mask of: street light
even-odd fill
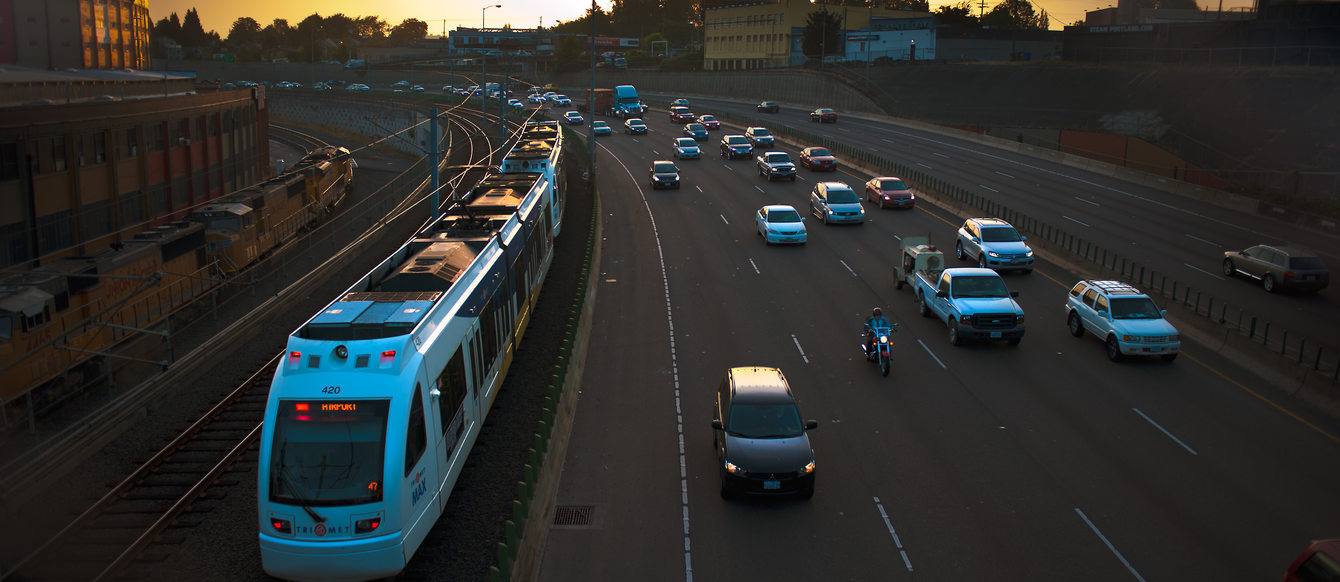
[[[486,105],[488,100],[487,85],[487,62],[488,50],[481,55],[481,85],[480,89],[481,105],[481,115],[486,114]],[[485,24],[484,16],[488,8],[497,7],[501,7],[501,5],[486,5],[481,10],[481,35],[480,40],[483,44]]]
[[[820,0],[811,0],[812,3],[820,3],[823,13],[821,28],[821,42],[820,69],[823,69],[824,65],[824,58],[826,55],[826,30],[827,14],[826,5]]]
[[[494,5],[490,5],[484,6],[481,12],[481,32],[485,27],[486,29],[484,17],[485,11],[489,8],[498,7],[499,9],[502,5],[496,4]],[[444,25],[445,28],[445,22]]]

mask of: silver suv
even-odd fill
[[[864,220],[864,213],[860,198],[856,194],[847,184],[840,182],[820,182],[811,190],[810,205],[810,212],[821,219],[825,224],[836,223],[851,223],[862,224]]]
[[[1026,237],[1021,236],[1014,227],[1007,222],[997,218],[968,218],[958,231],[954,255],[960,260],[976,260],[979,267],[997,270],[1020,270],[1027,274],[1032,273],[1034,262],[1034,254],[1030,247],[1025,243]]]
[[[1149,296],[1130,285],[1123,282],[1110,280],[1082,280],[1071,289],[1065,306],[1068,329],[1076,337],[1082,337],[1086,331],[1105,342],[1108,358],[1116,362],[1129,355],[1159,356],[1165,361],[1174,361],[1180,349],[1180,335],[1175,327],[1164,318],[1166,311],[1160,309]]]

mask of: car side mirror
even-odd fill
[[[942,298],[946,298],[948,297],[948,293],[944,290],[937,290],[935,295],[938,297]]]
[[[974,237],[970,237],[970,241],[975,244],[979,244],[980,241],[979,241],[978,237],[972,236]]]
[[[724,426],[721,420],[712,420],[712,427],[717,430],[724,430]]]
[[[1020,235],[1022,236],[1020,238],[1021,242],[1026,241],[1028,237]]]
[[[1014,298],[1018,298],[1019,296],[1019,292],[1017,291],[1010,291],[1010,297]]]
[[[1162,309],[1161,311],[1160,309],[1160,316],[1162,317],[1166,317],[1167,310],[1166,309]]]
[[[818,424],[817,420],[807,420],[805,424],[805,430],[812,430],[818,428]]]
[[[1101,309],[1097,311],[1099,315],[1107,319],[1111,319],[1110,312]]]
[[[803,222],[806,220],[806,217],[802,217],[804,216],[800,217],[800,221]]]

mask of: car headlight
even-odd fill
[[[1135,336],[1127,334],[1123,334],[1122,341],[1127,342],[1134,342],[1138,340],[1138,336]]]
[[[1180,341],[1180,334],[1173,334],[1169,336],[1169,341],[1173,342],[1177,342]]]
[[[1001,255],[997,252],[993,251],[987,251],[987,255],[993,258],[999,258],[1000,256]]]
[[[1019,324],[1023,324],[1025,318],[1024,314],[1021,313],[1016,315],[1016,323]]]
[[[962,314],[959,318],[959,322],[963,324],[970,324],[972,321],[972,317],[966,314]]]
[[[745,470],[741,467],[729,461],[725,461],[723,466],[728,473],[735,474],[744,474]],[[811,465],[813,464],[811,461]]]
[[[830,208],[825,208],[825,212],[828,214],[834,214],[834,211]]]
[[[1033,252],[1031,249],[1026,251],[1024,256],[1030,258],[1033,256]]]
[[[816,467],[816,463],[812,460],[804,466],[799,470],[799,474],[804,475],[808,474],[813,473]]]

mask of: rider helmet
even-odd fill
[[[872,317],[877,317],[882,315],[882,311],[880,307],[875,307],[872,312]]]

